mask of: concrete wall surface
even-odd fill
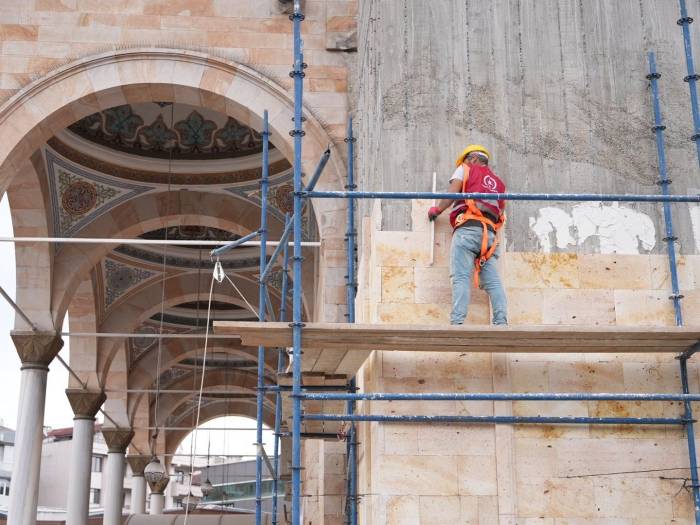
[[[483,143],[493,154],[492,168],[506,180],[510,191],[535,192],[658,193],[656,149],[650,128],[653,118],[648,79],[647,51],[657,52],[668,161],[673,194],[698,193],[700,186],[696,149],[689,139],[693,132],[681,28],[675,23],[680,16],[678,2],[671,0],[576,1],[572,0],[531,1],[407,0],[368,0],[360,3],[357,77],[350,77],[358,123],[358,163],[361,188],[401,191],[430,191],[432,171],[438,172],[438,188],[445,188],[457,155],[468,143]],[[611,253],[646,253],[664,250],[660,205],[511,202],[506,239],[510,250],[576,251]],[[700,207],[683,205],[673,207],[682,252],[700,252]],[[410,205],[386,201],[383,227],[387,230],[411,230]],[[698,23],[690,25],[695,55],[700,56]],[[697,3],[689,2],[690,16],[700,19]],[[611,224],[628,223],[613,233]]]

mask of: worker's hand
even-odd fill
[[[428,213],[428,217],[430,221],[434,221],[442,212],[439,207],[435,206],[434,206],[429,209]]]

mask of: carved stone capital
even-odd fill
[[[55,332],[34,332],[12,331],[11,336],[18,354],[21,360],[23,367],[32,366],[46,368],[59,352],[63,346],[63,341],[59,334]]]
[[[102,433],[110,453],[124,453],[134,435],[133,431],[129,429],[117,428],[103,428]]]
[[[150,489],[152,494],[164,494],[166,488],[170,480],[169,476],[165,476],[163,479],[157,482],[148,482]]]
[[[96,414],[106,399],[104,392],[98,391],[92,391],[80,389],[66,389],[66,394],[75,416],[75,419],[94,419]]]
[[[147,455],[129,455],[125,458],[130,467],[132,471],[132,475],[135,477],[143,477],[145,467],[151,461],[151,456]]]

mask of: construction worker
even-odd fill
[[[430,207],[428,214],[430,221],[434,220],[445,210],[452,205],[453,209],[450,214],[450,222],[453,228],[453,238],[451,248],[450,273],[452,289],[452,308],[449,322],[453,325],[461,325],[466,317],[470,298],[471,281],[488,293],[492,309],[492,324],[497,325],[507,325],[507,307],[506,296],[496,266],[498,240],[497,233],[505,222],[505,201],[485,199],[441,199],[437,206]],[[457,167],[449,181],[449,193],[502,193],[506,190],[504,182],[489,169],[488,163],[491,156],[488,150],[480,145],[470,145],[461,152],[456,162]]]

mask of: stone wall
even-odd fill
[[[675,427],[432,425],[370,423],[360,425],[359,452],[361,523],[411,524],[638,525],[692,523],[692,500],[681,479],[688,476],[687,446],[683,430]],[[590,355],[374,352],[358,376],[364,392],[677,392],[681,389],[678,362],[669,354],[594,354]],[[667,261],[663,256],[506,252],[499,261],[509,300],[509,320],[512,325],[674,326]],[[412,205],[413,231],[382,231],[381,204],[374,204],[373,213],[364,219],[359,272],[358,322],[405,324],[447,324],[450,298],[448,259],[451,232],[444,216],[437,221],[434,263],[430,265],[430,225],[423,215],[428,203],[418,201]],[[360,402],[359,413],[446,415],[510,415],[680,417],[684,409],[679,403],[578,402]],[[700,299],[700,256],[683,256],[679,265],[687,323],[694,324]],[[488,300],[482,292],[474,294],[467,323],[489,323]],[[698,366],[690,365],[691,391],[699,387]]]
[[[292,62],[292,27],[284,3],[277,0],[248,1],[228,0],[116,0],[5,0],[0,6],[0,102],[5,100],[32,80],[65,63],[112,49],[149,46],[198,50],[252,66],[286,87],[291,87],[290,71]],[[306,102],[328,126],[334,137],[344,137],[347,106],[347,70],[344,50],[352,49],[355,16],[357,7],[356,0],[304,0],[305,18],[302,28],[306,62],[310,65],[306,71]]]

